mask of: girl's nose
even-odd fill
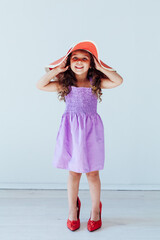
[[[83,60],[79,59],[77,61],[78,63],[82,63],[80,62]]]

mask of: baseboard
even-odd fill
[[[52,183],[1,183],[0,185],[0,189],[39,189],[53,189],[67,190],[67,183],[60,183],[62,184]],[[160,190],[160,184],[121,184],[107,184],[101,183],[101,190]],[[89,186],[85,183],[80,183],[79,190],[89,190]]]

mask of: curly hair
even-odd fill
[[[65,97],[71,90],[70,91],[70,86],[76,86],[77,88],[77,80],[74,73],[71,69],[70,67],[70,63],[71,53],[70,53],[67,58],[67,61],[65,67],[69,65],[69,68],[64,72],[59,73],[56,77],[56,79],[60,82],[58,83],[62,86],[62,90],[58,92],[58,96],[59,100],[64,100],[65,103]],[[100,71],[95,68],[94,58],[93,58],[92,54],[88,52],[90,55],[90,67],[87,74],[87,79],[89,80],[90,77],[92,77],[92,83],[91,90],[92,88],[92,93],[96,95],[97,99],[99,99],[99,103],[100,102],[102,101],[101,96],[103,94],[100,87],[101,79],[102,78],[108,78],[107,76]],[[82,50],[80,51],[84,51],[86,50]]]

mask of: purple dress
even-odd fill
[[[100,116],[97,112],[97,99],[96,95],[92,93],[91,87],[80,87],[70,86],[71,90],[69,94],[65,97],[66,102],[66,107],[65,111],[62,116],[60,125],[56,140],[56,143],[54,152],[53,163],[54,167],[68,170],[80,173],[85,173],[93,171],[102,170],[104,167],[105,154],[104,141],[104,128],[102,120]],[[91,77],[89,81],[92,81]]]

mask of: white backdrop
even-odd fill
[[[160,133],[159,124],[160,120],[159,105],[159,95],[160,79],[159,75],[160,39],[159,25],[160,19],[159,11],[160,2],[153,0],[120,0],[101,0],[97,1],[91,0],[76,1],[72,0],[51,1],[47,0],[27,0],[11,1],[0,1],[1,38],[0,36],[1,47],[0,62],[1,68],[0,75],[1,85],[0,104],[1,108],[0,159],[0,188],[50,188],[67,188],[68,170],[53,168],[52,161],[55,142],[60,123],[61,117],[65,108],[65,102],[59,101],[57,93],[41,91],[36,88],[36,83],[45,73],[44,67],[53,61],[65,55],[71,45],[82,40],[92,40],[97,44],[101,60],[118,71],[124,80],[122,85],[111,89],[103,89],[102,102],[98,104],[98,112],[103,120],[105,131],[105,168],[100,173],[102,189],[160,189],[160,158],[159,145]],[[80,188],[89,189],[86,174],[83,173],[80,184]]]

